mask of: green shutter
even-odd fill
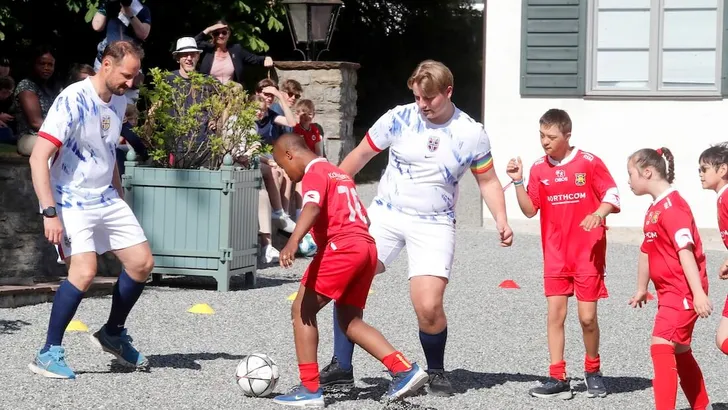
[[[522,0],[521,47],[521,96],[546,97],[552,96],[567,97],[580,97],[585,94],[587,26],[587,0]]]
[[[723,28],[722,51],[722,74],[721,78],[722,90],[722,94],[724,97],[728,97],[728,0],[724,0],[723,5]]]

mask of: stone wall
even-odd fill
[[[38,214],[38,202],[32,183],[28,158],[11,153],[0,153],[0,285],[7,284],[25,285],[33,282],[33,278],[66,276],[66,266],[58,263],[56,249],[44,238],[43,218]],[[113,255],[107,255],[98,259],[99,263],[98,271],[100,275],[118,275],[120,268]]]
[[[322,125],[325,133],[325,155],[330,161],[338,164],[354,147],[353,123],[357,113],[357,93],[356,89],[358,64],[346,62],[330,62],[280,61],[275,63],[277,80],[279,84],[288,79],[294,79],[300,82],[303,88],[303,98],[312,100],[316,107],[316,117],[314,121]]]

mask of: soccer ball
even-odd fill
[[[317,246],[311,234],[307,233],[304,237],[299,244],[298,250],[300,254],[304,256],[309,257],[313,256],[317,251]]]
[[[237,366],[235,377],[238,384],[246,395],[252,397],[264,397],[270,395],[273,391],[279,378],[279,370],[275,361],[265,354],[259,353],[255,353],[250,355],[245,356]]]

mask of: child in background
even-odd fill
[[[702,186],[705,189],[714,190],[717,194],[717,204],[718,226],[723,243],[728,249],[728,144],[724,143],[709,148],[704,151],[699,158],[699,170]],[[728,296],[722,313],[722,317],[716,335],[716,345],[724,354],[728,355]],[[728,279],[728,258],[721,266],[719,272],[719,278],[723,280]]]
[[[658,307],[652,334],[651,353],[654,369],[653,385],[656,410],[675,410],[678,379],[692,410],[704,410],[710,405],[700,367],[693,356],[690,347],[694,325],[699,317],[707,318],[713,310],[708,295],[708,282],[706,272],[706,258],[690,206],[671,185],[674,179],[674,158],[669,149],[663,147],[658,149],[641,149],[630,156],[628,162],[629,186],[637,196],[650,195],[654,200],[646,215],[644,225],[644,238],[638,264],[638,284],[636,292],[629,302],[633,308],[640,307],[647,302],[648,282],[652,280],[658,295]]]
[[[116,150],[117,166],[121,177],[125,172],[125,167],[124,162],[130,146],[135,151],[138,161],[143,162],[149,158],[148,150],[141,139],[132,129],[137,126],[139,116],[139,112],[136,106],[132,104],[127,104],[127,106],[121,129],[119,143]]]
[[[312,122],[315,116],[315,105],[311,100],[307,99],[297,100],[293,110],[298,119],[298,124],[294,127],[293,132],[298,135],[304,138],[307,147],[318,156],[322,157],[322,138],[320,130],[317,125]],[[295,188],[295,195],[294,199],[296,208],[296,220],[300,216],[302,204],[302,190],[300,182]]]

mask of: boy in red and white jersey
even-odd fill
[[[318,311],[334,299],[338,315],[339,325],[348,338],[382,362],[392,374],[392,380],[384,398],[390,401],[413,394],[427,382],[429,375],[415,363],[411,363],[376,330],[361,319],[377,264],[377,249],[374,240],[368,231],[369,225],[367,214],[359,199],[353,179],[337,167],[310,151],[301,137],[294,134],[284,134],[276,140],[273,153],[276,163],[283,168],[293,182],[302,182],[304,195],[302,213],[287,244],[280,253],[280,265],[290,268],[301,240],[310,228],[319,250],[303,275],[297,296],[293,303],[291,313],[301,384],[287,394],[276,396],[273,401],[279,404],[297,407],[325,407],[317,360],[318,332],[316,317]]]
[[[619,195],[615,181],[602,161],[595,155],[570,146],[572,123],[568,113],[559,109],[550,109],[539,120],[541,143],[546,155],[535,162],[531,168],[527,189],[523,186],[523,166],[520,158],[510,160],[506,172],[512,178],[521,210],[529,219],[541,211],[540,217],[544,268],[544,286],[548,304],[548,317],[547,334],[550,359],[549,379],[529,392],[533,397],[571,399],[573,395],[566,373],[564,354],[565,337],[564,328],[569,297],[575,295],[578,301],[578,313],[582,328],[585,348],[585,379],[588,397],[605,397],[607,392],[600,369],[599,340],[600,336],[597,318],[597,300],[609,297],[604,281],[606,258],[606,233],[605,218],[611,213],[620,212]]]
[[[714,190],[718,195],[717,204],[718,226],[723,243],[728,249],[728,144],[723,143],[706,149],[701,155],[699,159],[699,170],[703,189]],[[722,313],[722,317],[716,335],[716,345],[724,354],[728,354],[728,296]],[[719,278],[723,280],[728,279],[728,259],[720,266]]]
[[[671,185],[674,179],[674,158],[670,151],[664,147],[656,150],[647,148],[638,151],[631,155],[628,162],[629,185],[636,195],[651,195],[654,200],[646,215],[644,225],[644,237],[638,264],[638,284],[636,292],[629,302],[632,307],[641,307],[646,303],[649,281],[653,281],[658,297],[658,308],[652,334],[651,353],[654,369],[653,388],[657,410],[675,410],[678,379],[692,410],[704,410],[710,405],[701,370],[692,354],[690,345],[694,326],[699,316],[704,318],[710,315],[712,308],[708,295],[708,282],[706,272],[706,259],[699,234],[689,205]]]

